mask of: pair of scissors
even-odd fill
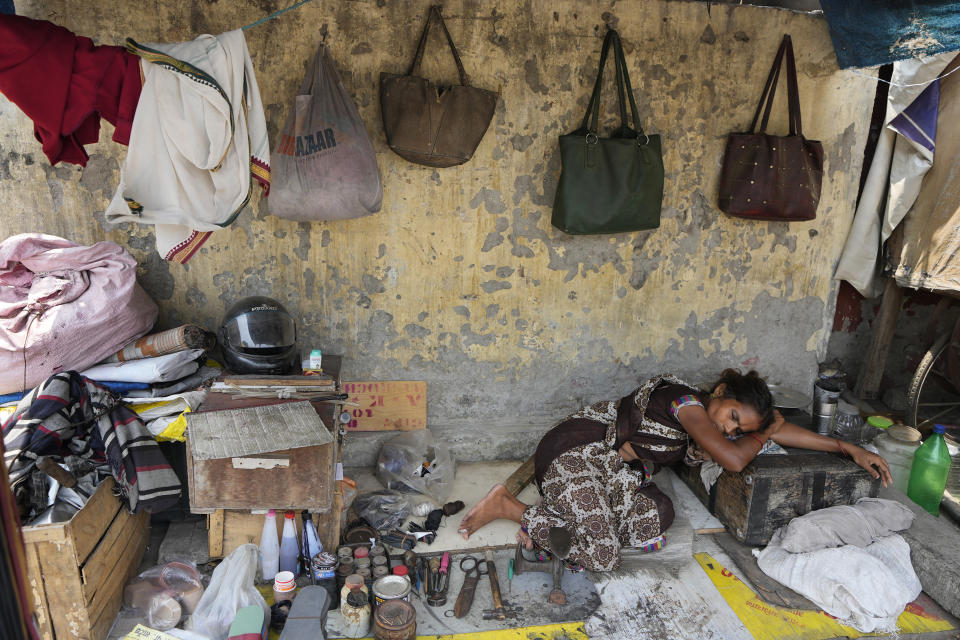
[[[474,556],[466,556],[460,560],[459,564],[460,568],[465,574],[463,585],[455,603],[454,610],[455,617],[462,618],[466,616],[471,609],[477,585],[483,575],[487,575],[488,571],[484,568],[482,569],[479,561]]]

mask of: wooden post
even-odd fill
[[[532,456],[522,464],[504,483],[508,491],[515,497],[533,480],[534,474],[534,456]]]
[[[213,558],[219,558],[224,556],[224,523],[225,515],[223,509],[218,509],[208,516],[208,554]]]
[[[895,279],[891,277],[886,282],[879,311],[873,329],[870,346],[866,359],[858,377],[854,392],[857,397],[864,399],[873,399],[877,397],[891,342],[896,326],[904,295],[903,291],[897,284]]]

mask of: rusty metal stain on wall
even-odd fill
[[[380,123],[378,81],[380,71],[403,72],[411,59],[429,2],[333,1],[310,4],[246,33],[274,140],[322,31],[374,142],[384,186],[383,210],[357,220],[308,224],[277,219],[259,195],[231,228],[217,233],[187,266],[167,264],[155,254],[151,227],[106,227],[102,212],[113,192],[125,150],[110,141],[107,123],[86,169],[48,165],[32,135],[32,125],[14,106],[0,98],[0,198],[6,234],[40,230],[88,243],[107,238],[129,248],[139,261],[142,282],[160,304],[163,327],[193,320],[214,328],[227,304],[244,294],[271,294],[299,315],[303,348],[346,354],[346,378],[428,380],[430,424],[544,424],[584,402],[621,396],[646,375],[666,369],[702,381],[729,365],[754,366],[777,381],[805,385],[828,338],[832,306],[832,271],[852,215],[874,85],[871,79],[838,70],[824,20],[783,10],[664,0],[622,4],[593,1],[447,2],[443,11],[473,84],[501,92],[493,122],[470,163],[439,170],[410,164],[388,151]],[[615,23],[622,34],[644,128],[663,135],[667,177],[660,230],[593,237],[567,237],[548,223],[560,164],[556,137],[579,126],[596,69],[604,25]],[[793,34],[806,132],[824,142],[826,173],[818,219],[808,224],[754,223],[724,217],[714,205],[725,134],[747,128],[773,54],[784,31]],[[277,8],[273,2],[160,1],[148,11],[114,0],[79,10],[64,0],[24,2],[17,7],[26,16],[47,18],[102,43],[186,40],[239,27]],[[438,33],[433,33],[422,73],[441,82],[454,82],[455,68]],[[603,127],[614,126],[614,98],[608,78]],[[771,128],[777,133],[786,128],[785,106]]]

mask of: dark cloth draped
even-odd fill
[[[37,456],[78,456],[95,462],[107,464],[130,511],[138,513],[144,510],[159,511],[175,505],[180,495],[180,482],[152,436],[136,413],[125,406],[107,389],[73,371],[55,374],[35,389],[19,403],[17,410],[2,427],[4,445],[6,449],[5,460],[11,481],[15,482],[33,470]]]

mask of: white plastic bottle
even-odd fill
[[[259,546],[262,576],[262,580],[272,582],[279,569],[280,546],[277,534],[276,517],[276,511],[270,510],[266,515]]]
[[[295,576],[299,574],[299,548],[294,520],[295,516],[294,511],[287,511],[285,514],[284,522],[280,545],[279,558],[279,567],[280,571],[291,571]]]
[[[304,560],[304,565],[308,571],[312,571],[312,567],[311,563],[314,556],[315,556],[323,550],[315,524],[310,513],[305,511],[302,513],[303,523],[303,528],[301,536],[302,552],[301,554]]]

